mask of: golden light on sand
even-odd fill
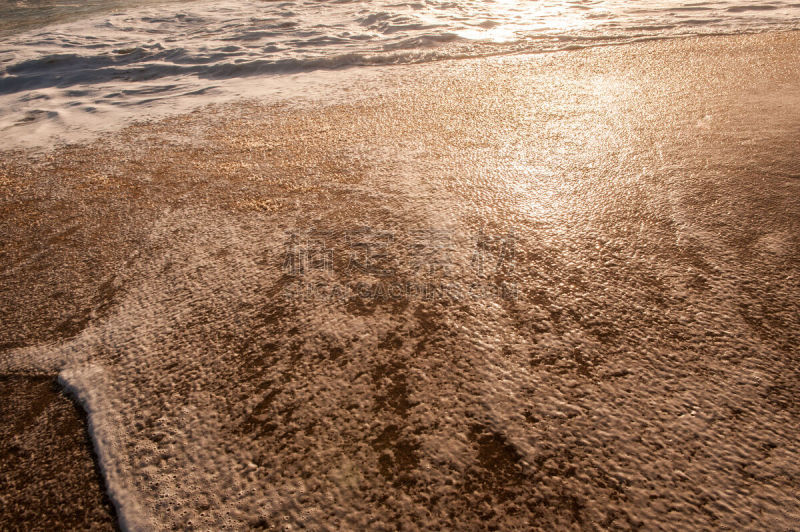
[[[686,30],[706,32],[722,25],[698,24],[697,11],[718,11],[728,24],[741,16],[712,6],[669,11],[679,0],[658,0],[645,8],[630,0],[531,0],[284,2],[200,0],[162,5],[3,39],[0,20],[0,210],[0,529],[163,530],[354,530],[795,529],[800,521],[797,348],[800,343],[800,160],[796,152],[800,118],[800,31],[671,38]]]

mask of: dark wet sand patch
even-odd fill
[[[61,390],[54,376],[22,376],[0,375],[0,508],[0,520],[5,530],[118,530],[114,508],[105,493],[101,474],[94,460],[94,455],[86,426],[86,418],[79,406]]]

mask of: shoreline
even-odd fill
[[[792,301],[798,263],[796,162],[791,151],[800,94],[792,58],[800,33],[792,32],[718,38],[720,47],[697,46],[688,39],[568,52],[480,59],[425,68],[413,82],[389,69],[381,92],[330,105],[282,106],[243,101],[130,126],[86,145],[62,146],[48,152],[8,152],[0,170],[3,204],[3,345],[32,345],[0,351],[0,375],[55,366],[80,372],[97,365],[105,375],[83,374],[84,384],[118,406],[120,449],[109,449],[121,487],[141,497],[155,526],[167,526],[192,513],[200,526],[289,522],[336,526],[399,522],[415,525],[469,526],[479,521],[511,527],[519,518],[543,527],[593,523],[608,526],[782,526],[800,511],[787,490],[796,474],[796,407],[789,346],[797,339],[797,303]],[[384,299],[351,292],[319,309],[324,293],[275,303],[299,279],[334,287],[354,280],[379,281],[385,271],[409,287],[442,281],[498,288],[496,277],[525,288],[510,302],[487,290],[471,308],[407,293]],[[378,266],[353,271],[352,239],[360,246],[385,246]],[[518,269],[476,271],[475,241],[484,261],[497,269],[512,248]],[[417,251],[443,231],[447,259]],[[227,482],[218,494],[203,485],[219,475]],[[178,508],[159,503],[165,485]],[[131,476],[138,466],[148,468],[147,479]],[[168,473],[177,471],[185,483],[178,487]],[[224,401],[231,381],[241,389]],[[180,491],[201,493],[199,503]]]

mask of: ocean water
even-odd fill
[[[100,125],[116,124],[121,118],[144,117],[152,108],[184,106],[232,96],[260,96],[258,85],[253,87],[252,78],[274,78],[281,75],[362,66],[419,63],[446,59],[530,52],[554,51],[691,35],[726,34],[792,29],[800,26],[800,2],[724,1],[709,2],[590,0],[558,1],[475,0],[460,2],[429,0],[415,2],[379,1],[204,1],[156,3],[148,0],[132,3],[93,0],[88,2],[3,2],[0,13],[0,131],[9,136],[6,146],[74,138]]]

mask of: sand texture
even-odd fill
[[[800,162],[797,150],[800,133],[800,33],[676,40],[544,55],[510,57],[399,68],[369,97],[350,104],[290,106],[240,102],[137,125],[94,142],[44,152],[8,151],[0,160],[0,319],[0,374],[55,376],[85,407],[110,499],[118,506],[120,525],[134,529],[308,528],[313,530],[794,529],[800,521],[798,420],[800,321]]]

